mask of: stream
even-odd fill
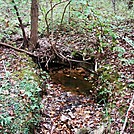
[[[93,84],[92,75],[87,72],[82,68],[79,68],[75,69],[65,69],[53,72],[54,73],[50,73],[51,78],[53,82],[57,84],[61,84],[62,89],[68,91],[72,92],[76,94],[80,94],[87,95],[91,94],[91,93],[93,89]]]

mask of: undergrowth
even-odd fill
[[[24,79],[16,81],[14,81],[12,80],[10,75],[8,73],[8,77],[4,78],[3,82],[2,80],[2,85],[0,88],[0,109],[1,113],[0,118],[0,133],[4,134],[9,133],[11,134],[18,133],[28,134],[29,132],[34,133],[35,129],[35,125],[37,128],[39,121],[40,123],[40,116],[41,102],[41,98],[39,93],[41,90],[39,87],[37,82],[36,82],[30,77],[26,75],[25,74]]]

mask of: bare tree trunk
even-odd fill
[[[39,5],[38,0],[32,0],[31,9],[31,32],[30,39],[29,50],[32,51],[36,48],[38,39],[38,13],[39,15],[38,7]]]

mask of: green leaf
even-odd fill
[[[120,57],[124,56],[123,55],[126,51],[123,47],[119,46],[117,46],[113,48],[113,51],[118,51],[119,52],[118,56]]]
[[[134,41],[127,37],[123,38],[124,40],[134,48]]]
[[[33,96],[31,95],[33,94],[29,91],[26,91],[25,94],[29,97]]]
[[[5,118],[4,117],[4,122],[6,125],[11,123],[13,117],[9,116]]]
[[[131,88],[134,88],[134,83],[127,85]]]
[[[120,46],[117,46],[112,49],[115,51],[117,51],[121,53],[125,53],[126,52],[124,48]]]
[[[129,65],[134,64],[134,59],[129,59],[121,58],[120,60],[126,64],[124,65]]]

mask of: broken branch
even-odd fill
[[[35,54],[30,52],[23,49],[20,49],[8,44],[1,42],[0,41],[0,45],[11,48],[17,51],[26,53],[27,54],[30,56],[37,57],[37,55],[35,55]]]

